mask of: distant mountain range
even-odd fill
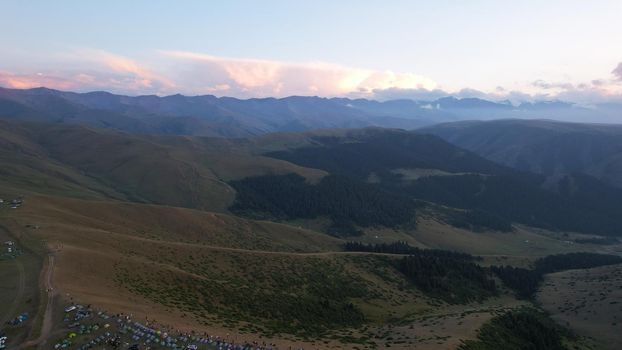
[[[172,95],[163,97],[155,96],[125,96],[102,92],[78,93],[41,88],[22,90],[0,88],[0,117],[18,120],[28,120],[58,123],[72,123],[114,129],[139,134],[182,135],[232,137],[245,137],[274,132],[285,132],[329,128],[353,128],[373,126],[395,128],[412,129],[439,123],[471,119],[528,118],[545,118],[561,120],[578,120],[598,122],[615,121],[616,113],[622,110],[622,105],[610,104],[586,108],[563,102],[549,102],[525,103],[515,106],[508,102],[494,102],[481,99],[446,97],[433,101],[394,100],[382,102],[364,99],[307,97],[295,96],[280,99],[272,98],[250,99],[243,100],[229,97]]]

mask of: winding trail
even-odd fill
[[[20,345],[19,349],[23,349],[33,347],[39,347],[45,344],[48,339],[52,329],[53,323],[53,311],[55,291],[52,284],[54,267],[54,255],[50,254],[48,257],[48,263],[46,267],[46,271],[41,284],[43,285],[47,294],[47,304],[43,316],[43,320],[39,337],[33,340],[28,341]]]

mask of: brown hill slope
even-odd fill
[[[124,312],[174,325],[175,329],[198,329],[214,334],[236,334],[253,339],[263,336],[280,344],[285,341],[305,347],[328,348],[334,344],[305,340],[304,334],[319,334],[314,324],[330,327],[332,334],[342,346],[356,346],[352,343],[374,338],[377,345],[389,344],[393,347],[413,348],[413,340],[418,348],[453,348],[463,339],[474,338],[477,328],[497,311],[521,303],[508,296],[489,299],[482,304],[452,305],[430,298],[411,286],[390,263],[400,256],[339,251],[342,240],[312,231],[275,223],[249,220],[229,215],[189,209],[115,201],[99,201],[42,196],[27,197],[23,207],[4,216],[2,224],[23,239],[45,242],[56,256],[54,287],[82,303],[93,304],[112,313]],[[416,232],[373,231],[360,239],[371,242],[409,239],[411,244],[425,247],[446,248],[490,254],[504,237],[509,248],[503,252],[520,260],[529,260],[525,255],[590,248],[564,245],[562,240],[522,230],[504,235],[468,232],[425,220]],[[325,307],[349,318],[318,320],[305,317],[324,317],[319,313]],[[385,329],[384,323],[398,319],[409,320],[398,330]],[[433,315],[448,328],[429,327],[429,317]],[[353,329],[360,311],[368,327]],[[318,296],[336,298],[323,307]],[[498,264],[507,261],[495,256],[486,259]],[[274,334],[274,331],[299,335],[295,337]],[[394,342],[397,333],[407,342]],[[294,324],[310,328],[290,328],[287,324]],[[526,239],[531,239],[529,248],[522,242]],[[416,330],[407,327],[412,323],[417,324]],[[348,309],[351,302],[356,308]]]
[[[300,167],[280,160],[251,155],[244,147],[236,147],[236,141],[221,141],[217,139],[137,136],[109,130],[95,129],[74,125],[55,124],[17,123],[0,120],[0,170],[4,176],[0,180],[0,187],[15,195],[25,193],[41,193],[90,198],[113,198],[218,211],[225,211],[235,196],[234,191],[224,181],[239,178],[270,173],[298,173],[311,179],[323,176],[324,172]]]
[[[94,201],[40,196],[28,198],[22,208],[12,212],[4,222],[10,230],[23,238],[43,240],[55,253],[54,287],[80,302],[92,304],[114,313],[120,312],[133,313],[137,319],[154,318],[163,323],[174,324],[176,329],[201,329],[213,334],[245,334],[253,340],[262,335],[283,344],[283,338],[305,347],[311,346],[305,334],[316,335],[324,331],[322,327],[331,327],[331,333],[345,343],[387,336],[381,325],[388,320],[414,314],[441,313],[450,322],[459,323],[456,307],[429,298],[414,288],[407,288],[407,281],[390,265],[393,257],[375,254],[338,252],[340,240],[310,231],[279,224],[246,220],[232,216],[187,209],[109,201]],[[473,316],[473,322],[482,322],[489,318],[495,310],[517,302],[504,297],[491,299]],[[372,327],[353,331],[350,327],[357,324],[361,314]],[[460,330],[461,336],[473,337],[476,323]],[[443,340],[445,348],[453,348],[460,339]],[[321,314],[322,310],[328,311],[343,318],[331,318]],[[274,331],[299,335],[295,337],[275,335]],[[323,307],[322,300],[328,297],[332,298]],[[326,344],[316,343],[315,347],[330,347]],[[321,322],[312,318],[325,317]]]
[[[50,157],[47,150],[37,142],[37,133],[27,125],[0,121],[0,189],[3,194],[15,196],[41,192],[51,194],[90,198],[101,198],[105,197],[118,198],[125,198],[122,194],[77,170]]]

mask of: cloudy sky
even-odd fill
[[[430,99],[449,94],[513,100],[562,99],[582,103],[622,101],[622,0],[474,1],[269,1],[69,1],[1,0],[0,5],[0,86],[16,88],[45,87],[77,91],[103,90],[127,94],[213,94],[221,96],[252,97],[306,95],[362,97],[381,99],[401,98]]]

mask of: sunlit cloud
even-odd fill
[[[323,62],[309,62],[303,63],[241,58],[232,58],[182,51],[158,51],[144,61],[140,61],[101,50],[81,49],[67,52],[52,58],[46,63],[50,67],[37,67],[37,73],[25,71],[3,73],[0,82],[3,86],[15,88],[27,88],[41,86],[59,89],[70,89],[79,91],[100,90],[131,94],[155,94],[162,95],[180,93],[191,95],[212,94],[239,97],[280,97],[296,95],[340,96],[353,95],[372,98],[375,90],[392,88],[433,90],[438,86],[433,80],[410,72],[400,73],[359,68]]]
[[[179,78],[192,87],[193,91],[212,91],[215,86],[228,86],[231,94],[239,96],[272,96],[305,95],[340,96],[355,92],[362,94],[371,94],[373,90],[392,87],[433,89],[438,85],[431,79],[410,73],[397,73],[389,71],[378,71],[348,67],[340,65],[320,62],[297,63],[266,60],[229,58],[190,52],[174,51],[162,51],[163,55],[169,58],[186,62],[186,72]]]
[[[142,64],[129,58],[100,50],[84,49],[71,53],[70,59],[76,60],[85,63],[92,69],[100,73],[93,77],[92,83],[99,83],[99,85],[112,84],[117,88],[120,84],[126,91],[142,92],[158,92],[165,93],[173,90],[176,86],[174,82],[163,75],[156,73]],[[99,82],[97,79],[103,79]]]
[[[559,99],[585,104],[613,101],[622,101],[622,62],[611,71],[604,70],[603,76],[584,83],[538,80],[483,91],[467,87],[457,90],[448,90],[430,78],[411,72],[398,72],[351,67],[327,62],[290,62],[245,58],[233,58],[186,51],[157,51],[143,59],[136,59],[96,49],[77,49],[53,55],[33,69],[8,70],[0,71],[0,86],[23,89],[43,86],[62,90],[83,91],[102,90],[131,95],[148,94],[166,95],[178,93],[189,95],[210,94],[245,98],[254,97],[281,97],[295,95],[362,97],[382,100],[397,99],[432,100],[451,95],[459,98],[474,97],[492,100],[510,100],[517,103],[525,101]]]
[[[18,89],[26,89],[44,86],[51,87],[58,89],[74,89],[79,87],[81,83],[75,79],[50,76],[42,73],[26,74],[18,74],[0,71],[0,86]]]
[[[417,88],[417,89],[394,87],[386,89],[374,89],[373,94],[374,98],[381,100],[406,99],[429,101],[444,97],[451,96],[459,98],[480,98],[495,101],[508,100],[514,103],[548,100],[557,100],[573,102],[579,105],[587,106],[599,103],[614,102],[622,103],[622,62],[611,72],[615,78],[608,77],[580,83],[573,83],[566,81],[548,81],[540,79],[524,84],[516,88],[506,88],[499,86],[490,91],[482,91],[470,88],[466,88],[455,91],[449,91],[439,88],[433,89]]]
[[[152,93],[159,94],[166,94],[175,90],[175,85],[171,80],[160,74],[129,58],[99,50],[81,49],[60,54],[56,56],[51,56],[46,66],[37,67],[36,73],[26,70],[15,72],[0,71],[0,86],[22,89],[26,88],[43,87],[65,90],[85,91],[100,90],[112,91],[117,93],[140,94]]]

